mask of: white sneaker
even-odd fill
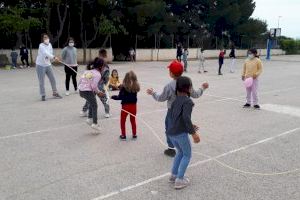
[[[30,65],[28,65],[27,68],[30,68]]]
[[[70,95],[69,91],[66,91],[65,95],[68,96]]]
[[[86,121],[86,122],[88,125],[92,125],[93,124],[93,120],[90,118],[89,117]]]
[[[106,118],[110,118],[110,114],[109,113],[105,113],[104,116]]]
[[[98,124],[94,124],[94,122],[91,126],[91,128],[97,131],[97,134],[99,134],[102,129],[101,128]]]
[[[87,117],[88,116],[88,112],[86,111],[80,111],[80,117]]]
[[[20,65],[20,68],[23,69],[23,67],[24,66]]]
[[[182,189],[186,187],[190,184],[190,180],[188,178],[184,177],[183,179],[178,179],[178,177],[175,181],[175,183],[174,188],[177,189]]]

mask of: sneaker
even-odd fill
[[[110,114],[109,113],[105,113],[104,116],[106,118],[110,118]]]
[[[54,98],[58,99],[62,99],[62,95],[61,97],[58,93],[54,93],[53,96]]]
[[[22,65],[18,66],[22,69],[23,69],[23,66]]]
[[[89,117],[86,121],[86,122],[88,125],[92,125],[93,124],[93,120],[90,118]]]
[[[251,105],[247,103],[242,107],[247,108],[251,107]]]
[[[28,65],[27,68],[30,68],[30,65]]]
[[[182,189],[186,187],[190,184],[190,182],[188,178],[184,177],[183,179],[178,179],[178,177],[175,181],[175,183],[174,188],[177,189]]]
[[[125,141],[126,140],[126,136],[122,135],[121,134],[119,138],[121,139],[119,140]]]
[[[88,116],[88,112],[86,111],[80,111],[80,117],[87,117]]]
[[[99,134],[101,130],[101,128],[98,124],[94,124],[94,122],[91,126],[91,128],[97,131],[97,134]]]
[[[218,73],[218,75],[224,75],[222,73]]]
[[[256,109],[260,109],[260,106],[258,105],[254,105],[255,110]]]
[[[204,73],[205,73],[209,72],[205,70]]]
[[[175,157],[176,153],[177,152],[173,149],[168,148],[168,150],[167,148],[164,152],[164,154],[171,157]]]
[[[176,180],[176,176],[172,174],[169,178],[169,181],[167,182],[172,183],[174,184]]]
[[[201,74],[201,71],[198,71],[199,74]]]
[[[46,97],[44,96],[42,96],[41,99],[41,101],[46,101]]]
[[[69,91],[66,91],[65,95],[68,96],[70,95]]]
[[[138,139],[137,138],[137,135],[133,135],[132,138],[134,140]]]

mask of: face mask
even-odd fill
[[[47,46],[48,45],[50,41],[49,39],[45,39],[44,42]]]
[[[249,59],[253,59],[254,57],[254,55],[253,54],[249,54],[248,57]]]
[[[70,47],[73,47],[74,45],[73,41],[72,43],[71,41],[69,44]]]

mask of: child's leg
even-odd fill
[[[50,81],[53,92],[53,93],[57,93],[56,82],[53,71],[52,66],[48,66],[47,68],[46,66],[46,74],[48,77]]]
[[[26,59],[23,57],[21,57],[21,61],[24,67],[25,63],[24,60]]]
[[[173,143],[176,148],[177,152],[176,151],[176,155],[174,159],[172,169],[172,173],[171,171],[172,175],[173,175],[177,177],[178,173],[178,171],[183,155],[182,149],[180,147],[176,141],[176,140],[174,137],[174,140],[172,136],[171,139]],[[173,136],[175,137],[177,136]]]
[[[165,133],[167,133],[168,129],[170,126],[170,120],[171,122],[170,117],[170,112],[168,108],[167,114],[165,120]],[[170,149],[174,148],[174,146],[169,136],[166,134],[166,137],[169,150]]]
[[[86,112],[87,111],[89,106],[87,101],[86,101],[82,109],[83,112]]]
[[[178,168],[177,178],[179,179],[183,179],[187,168],[190,162],[191,156],[191,145],[189,137],[187,133],[184,133],[175,138],[178,145],[182,152],[182,156],[179,167]]]
[[[76,90],[77,92],[77,81],[76,76],[77,78],[77,73],[76,74],[73,70],[72,75],[72,80],[75,92]],[[76,67],[71,67],[77,72],[78,68]]]
[[[125,112],[126,111],[127,111],[127,107],[126,105],[122,105],[122,109],[124,109],[121,111],[120,126],[121,124],[121,134],[122,136],[126,136],[126,119],[128,114],[129,113]],[[123,110],[125,110],[125,111],[124,111]]]
[[[105,110],[105,113],[108,114],[110,113],[110,108],[107,97],[105,96],[103,97],[99,97],[101,102],[102,102],[103,105]],[[102,90],[100,91],[104,92],[106,91]]]
[[[252,93],[253,105],[258,105],[257,88],[258,90],[258,79],[254,79],[253,82],[252,89]]]
[[[36,66],[36,70],[39,82],[40,94],[41,96],[45,96],[45,91],[44,80],[46,71],[45,67],[44,67],[37,65]]]
[[[88,118],[92,118],[93,119],[93,123],[96,124],[97,124],[97,102],[96,97],[94,93],[90,91],[81,91],[80,94],[81,97],[85,99],[86,99],[87,102],[89,106],[89,109]]]
[[[132,128],[132,133],[134,137],[136,134],[136,116],[135,118],[137,111],[137,105],[135,104],[130,104],[128,108],[128,111],[133,115],[130,115],[130,120]]]
[[[251,104],[251,94],[252,88],[250,87],[248,88],[246,88],[246,94],[247,92],[246,101],[247,104]]]

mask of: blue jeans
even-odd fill
[[[182,133],[182,134],[174,136],[170,136],[170,138],[174,145],[177,151],[173,164],[172,173],[174,175],[179,179],[183,179],[185,173],[190,161],[191,157],[191,145],[189,137],[187,133]]]
[[[168,109],[167,114],[165,120],[165,130],[167,142],[169,148],[174,148],[174,146],[170,138],[167,134],[168,128],[172,127],[171,126],[171,116],[170,109]]]

